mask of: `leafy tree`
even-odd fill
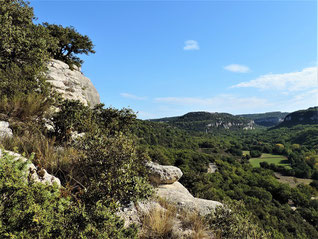
[[[53,41],[44,27],[33,23],[34,16],[33,9],[28,4],[28,3],[22,0],[0,0],[0,69],[5,69],[13,64],[28,70],[29,71],[43,70],[43,63],[48,59],[49,55],[46,48],[52,47]]]
[[[250,152],[250,156],[253,158],[259,157],[263,154],[259,151],[257,150],[251,150]]]
[[[83,62],[76,54],[84,54],[88,55],[90,53],[96,53],[93,49],[93,44],[89,37],[85,35],[81,35],[81,34],[77,32],[75,28],[71,26],[69,27],[63,27],[62,25],[50,24],[46,22],[42,24],[48,31],[50,35],[56,40],[57,47],[49,48],[48,50],[54,59],[60,60],[72,66],[73,64],[80,67]]]

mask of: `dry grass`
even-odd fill
[[[82,155],[82,153],[74,148],[70,147],[63,147],[57,148],[55,145],[55,138],[48,138],[43,135],[39,133],[33,132],[32,133],[25,132],[25,134],[21,136],[16,136],[9,138],[5,138],[0,141],[0,146],[7,150],[13,151],[19,153],[28,158],[33,154],[35,154],[33,161],[34,164],[40,168],[44,168],[50,173],[58,177],[65,183],[69,182],[71,184],[72,179],[76,177],[78,171],[77,164],[78,160]]]
[[[36,118],[40,116],[43,116],[45,112],[49,112],[50,106],[51,108],[52,103],[46,96],[36,93],[26,95],[24,94],[18,94],[9,99],[3,96],[0,100],[0,112],[7,114],[10,118],[17,118],[23,121],[30,118]]]
[[[156,207],[152,209],[146,214],[142,215],[142,226],[141,230],[139,234],[139,238],[144,239],[155,239],[176,238],[174,237],[173,236],[173,227],[175,223],[175,212],[170,210],[169,210],[162,208]]]
[[[193,231],[190,238],[193,239],[201,239],[212,238],[208,236],[211,232],[208,229],[208,228],[207,224],[202,216],[201,216],[196,212],[184,212],[184,210],[181,214],[182,224],[184,228],[187,228]]]
[[[142,226],[141,230],[139,234],[139,238],[144,239],[168,239],[166,238],[175,239],[205,239],[212,238],[211,233],[208,229],[205,219],[195,212],[190,212],[183,210],[181,211],[177,209],[175,205],[161,198],[158,198],[157,201],[161,207],[154,208],[144,215],[142,217]],[[183,231],[185,233],[179,233]]]

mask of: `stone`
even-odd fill
[[[183,174],[181,170],[179,168],[172,166],[166,166],[160,165],[156,163],[151,162],[147,162],[146,168],[147,167],[149,171],[149,180],[153,183],[158,185],[161,184],[171,184],[177,181],[181,178]]]
[[[41,169],[39,170],[33,163],[29,163],[26,170],[31,174],[27,175],[36,182],[39,182],[45,184],[53,185],[55,182],[60,188],[61,184],[60,180],[56,177],[48,173],[47,172],[45,169]],[[13,156],[14,160],[20,160],[23,162],[25,162],[29,160],[19,154],[14,152],[0,149],[0,157],[1,157],[5,154],[7,154],[11,156]]]
[[[215,208],[219,206],[223,206],[223,204],[219,202],[215,201],[202,199],[193,197],[189,191],[180,183],[178,182],[174,182],[173,184],[159,185],[156,192],[157,196],[158,196],[165,199],[169,202],[176,204],[176,206],[184,210],[192,211],[196,211],[197,212],[202,216],[204,216],[215,210]]]
[[[124,227],[127,227],[132,224],[137,224],[135,225],[141,226],[141,218],[142,216],[147,214],[152,210],[157,208],[161,210],[165,210],[158,202],[151,200],[143,200],[135,203],[131,202],[128,206],[120,208],[120,209],[116,214],[124,220]]]
[[[100,103],[100,98],[98,93],[96,89],[90,79],[84,76],[79,67],[75,67],[72,71],[67,64],[61,61],[52,59],[49,63],[47,72],[48,82],[55,88],[57,92],[61,93],[65,99],[74,100],[78,100],[85,105],[89,105],[92,107]]]
[[[208,166],[207,173],[214,173],[219,170],[218,169],[218,168],[216,164],[214,163],[209,163]]]
[[[12,130],[9,127],[9,123],[5,121],[0,121],[0,138],[11,137],[13,136]]]

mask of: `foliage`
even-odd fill
[[[55,135],[58,140],[69,142],[71,140],[71,136],[72,132],[85,132],[93,134],[97,132],[107,135],[113,135],[119,132],[126,132],[130,128],[134,121],[136,117],[131,110],[127,109],[118,110],[113,108],[107,108],[105,109],[103,104],[97,105],[92,109],[89,107],[84,105],[78,101],[70,100],[63,100],[59,106],[60,110],[53,117],[53,122],[55,126]]]
[[[34,181],[27,181],[27,172],[25,169],[26,164],[18,160],[14,160],[11,156],[5,155],[0,158],[0,190],[1,194],[0,201],[0,234],[1,238],[135,238],[136,230],[133,226],[124,230],[122,221],[108,208],[100,202],[97,202],[90,207],[86,207],[78,202],[72,201],[69,196],[64,195],[63,190],[56,187],[33,182]]]
[[[124,204],[137,199],[149,196],[151,192],[150,187],[146,182],[145,175],[144,161],[147,160],[146,156],[136,150],[132,140],[121,134],[110,137],[106,137],[102,135],[91,135],[84,138],[79,144],[79,148],[85,152],[85,156],[80,162],[79,166],[83,172],[80,176],[79,179],[86,188],[87,194],[85,200],[88,204],[97,200],[120,202]]]
[[[54,59],[60,60],[66,63],[71,66],[73,65],[80,66],[84,62],[76,54],[84,54],[88,55],[90,53],[96,53],[93,49],[93,44],[89,37],[85,35],[78,33],[74,27],[63,27],[62,25],[50,24],[46,22],[42,24],[48,31],[50,35],[56,42],[57,46],[55,46],[48,48],[48,51]]]
[[[253,158],[257,158],[261,156],[262,154],[260,151],[256,150],[251,150],[250,152],[250,156]]]
[[[16,119],[20,121],[33,120],[41,120],[46,114],[48,115],[50,111],[50,107],[52,106],[52,99],[47,97],[42,94],[37,93],[23,94],[14,94],[13,97],[9,98],[5,95],[0,99],[0,113],[5,114],[12,119]]]
[[[217,207],[215,211],[208,215],[207,218],[209,225],[214,232],[218,238],[230,239],[241,238],[252,238],[256,239],[265,238],[272,238],[270,233],[266,233],[257,223],[255,216],[251,212],[246,209],[244,205],[241,201],[237,202],[231,202],[226,202],[227,207]],[[278,238],[277,236],[273,238]]]
[[[50,37],[48,36],[44,27],[33,24],[34,15],[33,10],[28,4],[28,3],[22,0],[1,0],[0,9],[0,63],[0,69],[5,69],[13,64],[23,69],[32,67],[32,71],[43,70],[43,63],[48,59],[49,55],[46,50],[51,41]]]
[[[282,123],[277,126],[277,128],[282,127],[292,127],[296,125],[305,125],[309,124],[310,125],[314,124],[318,124],[318,108],[317,106],[315,107],[311,107],[305,110],[301,110],[293,112],[287,115]]]

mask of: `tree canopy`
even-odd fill
[[[48,49],[49,53],[51,54],[54,59],[60,60],[70,65],[73,64],[79,66],[84,62],[80,58],[75,55],[77,54],[84,54],[88,55],[90,53],[96,53],[93,49],[94,45],[90,39],[87,35],[82,35],[76,31],[76,30],[73,26],[67,27],[63,27],[62,25],[50,24],[46,22],[42,24],[48,31],[51,37],[55,39],[57,46],[54,46]]]

